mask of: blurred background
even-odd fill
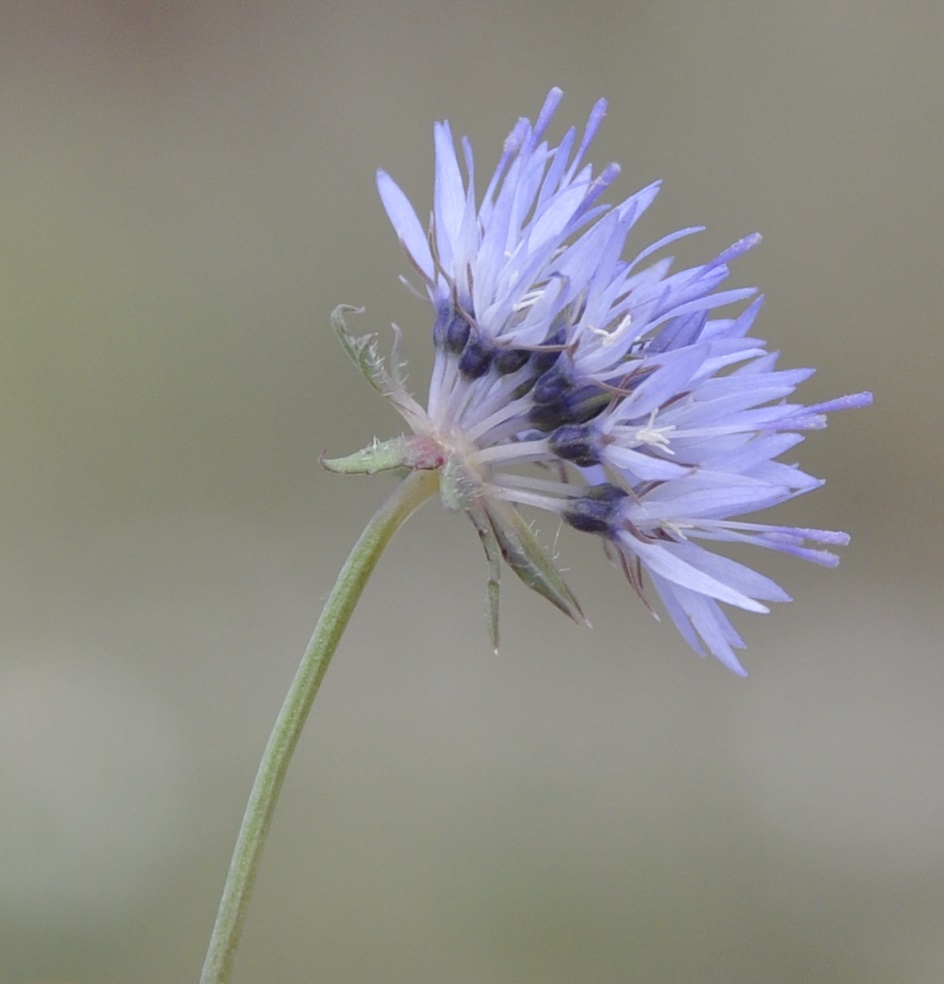
[[[680,263],[699,262],[757,228],[765,244],[736,264],[733,284],[759,284],[769,297],[756,331],[783,352],[783,364],[820,367],[802,392],[807,402],[872,388],[874,408],[838,416],[799,450],[805,468],[830,483],[779,512],[782,521],[851,531],[854,541],[834,573],[765,554],[757,562],[797,599],[764,618],[741,614],[747,681],[691,654],[672,627],[652,621],[591,538],[564,531],[558,547],[595,629],[579,629],[508,578],[503,599],[503,653],[492,655],[485,630],[485,565],[471,525],[429,504],[385,555],[333,664],[288,777],[248,921],[235,980],[586,984],[618,982],[937,984],[944,978],[944,741],[941,578],[944,91],[944,8],[937,0],[753,2],[265,2],[88,2],[0,5],[0,333],[0,455],[0,984],[144,984],[197,979],[243,804],[270,726],[338,567],[392,480],[333,477],[316,464],[321,450],[340,455],[400,431],[399,419],[351,368],[329,329],[329,312],[340,301],[367,306],[363,331],[403,325],[417,392],[429,368],[428,312],[396,282],[407,268],[373,189],[375,167],[389,169],[424,214],[431,198],[433,121],[445,118],[474,141],[480,175],[488,174],[515,119],[536,114],[550,85],[566,91],[551,135],[582,122],[601,94],[611,106],[591,159],[621,161],[620,197],[662,176],[665,189],[632,240],[638,246],[691,223],[709,230],[678,248]]]

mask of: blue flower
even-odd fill
[[[414,432],[415,467],[441,467],[443,502],[471,515],[492,565],[493,632],[497,639],[497,587],[501,556],[528,583],[576,619],[583,613],[517,510],[522,505],[548,510],[575,529],[596,535],[644,601],[649,581],[684,638],[699,653],[710,652],[733,671],[744,674],[732,648],[745,645],[720,605],[766,613],[765,602],[790,600],[771,579],[708,548],[716,542],[752,543],[833,567],[839,559],[825,548],[849,542],[845,533],[762,524],[738,519],[816,488],[823,482],[778,459],[802,440],[802,431],[824,427],[827,412],[871,403],[867,392],[812,406],[791,402],[793,391],[813,370],[776,368],[777,354],[749,334],[762,303],[753,289],[722,289],[730,262],[759,243],[759,235],[748,236],[703,265],[673,272],[671,257],[654,258],[670,243],[701,230],[690,227],[667,236],[626,260],[623,247],[635,223],[657,196],[655,183],[614,206],[601,201],[620,169],[612,163],[596,175],[584,157],[605,115],[605,101],[596,103],[581,136],[572,128],[555,148],[543,136],[563,94],[554,88],[534,123],[520,118],[480,199],[476,195],[472,146],[463,139],[461,166],[448,122],[435,125],[435,187],[428,229],[390,176],[381,170],[376,180],[384,206],[430,302],[435,361],[425,409],[407,392],[397,372],[387,376],[370,343],[374,382],[394,402]],[[348,342],[363,355],[366,342]],[[740,304],[740,313],[718,313]]]

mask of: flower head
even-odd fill
[[[777,354],[749,335],[762,302],[753,289],[722,289],[730,262],[760,242],[750,235],[702,265],[673,272],[671,257],[654,258],[665,246],[700,229],[676,231],[625,260],[623,247],[635,222],[656,198],[655,183],[613,206],[600,201],[620,171],[613,163],[595,175],[585,156],[606,111],[598,101],[581,136],[571,128],[556,148],[543,138],[562,93],[553,89],[534,123],[520,118],[480,199],[476,194],[472,146],[463,139],[461,166],[448,122],[435,125],[435,186],[428,230],[389,174],[377,172],[381,200],[430,302],[435,361],[425,409],[407,392],[399,375],[385,372],[371,340],[353,340],[336,320],[349,351],[407,420],[415,436],[402,442],[399,465],[440,469],[445,504],[468,512],[482,538],[492,568],[493,633],[497,636],[497,587],[501,556],[528,583],[573,617],[583,618],[578,605],[517,510],[522,504],[548,510],[577,530],[597,535],[644,601],[650,582],[686,641],[700,654],[709,651],[735,672],[744,673],[732,649],[744,645],[720,604],[765,613],[765,602],[790,600],[782,589],[763,575],[708,548],[713,542],[749,542],[833,567],[839,559],[823,548],[847,543],[846,533],[761,524],[736,518],[790,499],[823,483],[778,458],[802,440],[802,431],[824,427],[828,411],[870,403],[865,392],[810,407],[790,401],[794,390],[813,370],[777,370]]]

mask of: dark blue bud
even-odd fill
[[[533,389],[535,382],[535,377],[531,376],[523,380],[511,393],[511,399],[516,400],[526,395]]]
[[[612,394],[593,384],[581,387],[566,396],[569,413],[569,421],[573,423],[584,423],[598,416],[610,403],[612,399]]]
[[[444,346],[447,350],[455,354],[461,353],[465,347],[471,334],[472,326],[466,318],[455,313],[445,329]]]
[[[493,349],[480,339],[477,334],[473,334],[469,339],[460,357],[458,367],[461,374],[468,379],[476,379],[486,374],[491,366],[493,358]]]
[[[525,365],[531,356],[531,352],[523,349],[506,349],[498,353],[495,358],[493,364],[497,372],[501,375],[507,375],[517,371]]]
[[[558,400],[551,403],[535,404],[531,409],[529,415],[529,422],[538,430],[544,432],[552,431],[568,422],[567,408],[563,400]]]
[[[538,351],[533,354],[532,364],[535,372],[539,375],[545,372],[553,366],[559,358],[562,350],[561,348],[553,348],[549,351]],[[555,346],[559,347],[565,345],[567,341],[567,329],[562,326],[549,333],[542,344],[546,346]]]
[[[585,425],[564,425],[556,429],[549,437],[549,447],[554,454],[581,467],[589,467],[600,463],[596,436],[591,426]]]
[[[535,403],[530,412],[529,419],[533,426],[542,431],[551,431],[567,424],[580,424],[588,422],[601,413],[613,398],[611,393],[594,384],[588,384],[564,392],[558,399],[545,403]]]
[[[567,390],[573,388],[573,382],[564,366],[556,365],[541,375],[536,382],[533,393],[534,400],[538,403],[551,403],[564,397]]]
[[[589,487],[585,490],[585,497],[596,500],[615,502],[627,497],[629,494],[626,490],[612,483],[607,482],[603,482]]]
[[[603,483],[587,490],[587,495],[573,501],[563,515],[563,519],[574,528],[582,531],[612,537],[619,527],[619,517],[622,499],[628,494],[622,489],[609,483]]]

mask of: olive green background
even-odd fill
[[[373,188],[374,168],[389,169],[425,214],[432,189],[431,123],[444,117],[473,139],[483,179],[518,115],[534,116],[551,84],[566,90],[552,134],[582,122],[600,94],[611,106],[592,160],[622,162],[619,196],[662,176],[665,189],[632,240],[639,247],[674,228],[704,222],[709,230],[678,248],[679,262],[696,263],[758,228],[766,242],[735,265],[733,284],[759,284],[769,297],[756,332],[783,352],[783,364],[820,367],[801,395],[809,402],[869,387],[875,407],[839,416],[799,449],[804,466],[829,484],[778,512],[783,521],[853,533],[838,572],[763,553],[753,558],[797,599],[768,616],[735,616],[749,644],[746,681],[690,653],[671,625],[653,622],[591,538],[563,531],[557,548],[595,628],[579,629],[515,583],[506,585],[501,656],[490,653],[484,621],[485,567],[472,526],[431,503],[407,526],[382,561],[325,682],[278,809],[239,959],[236,981],[539,984],[938,984],[944,977],[944,692],[941,505],[942,487],[944,8],[939,2],[479,2],[191,3],[99,1],[0,5],[0,566],[0,984],[146,984],[196,980],[243,802],[270,725],[339,564],[392,480],[332,477],[317,466],[320,451],[342,454],[400,431],[398,418],[351,368],[329,330],[329,312],[340,301],[366,305],[365,330],[401,324],[418,393],[430,365],[428,312],[396,282],[407,269]]]

